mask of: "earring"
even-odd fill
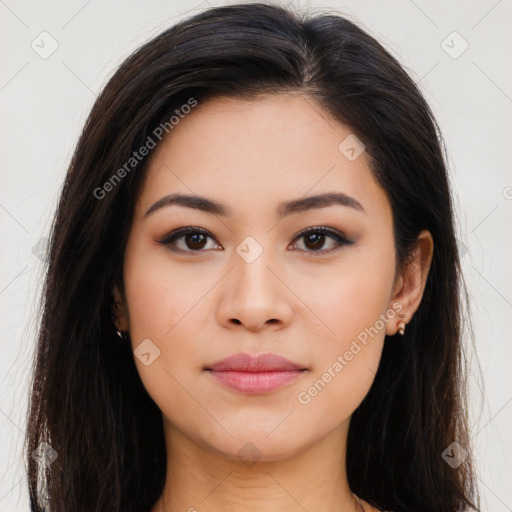
[[[111,316],[111,317],[115,326],[116,326],[116,332],[119,337],[124,341],[125,341],[127,337],[125,332],[121,331],[118,329],[119,325],[119,322],[117,318],[112,315]],[[118,303],[115,304],[116,309],[118,309],[120,308],[120,304]]]
[[[405,331],[405,325],[406,325],[404,321],[400,321],[398,325],[398,330],[399,334],[403,336]]]

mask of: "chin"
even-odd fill
[[[286,433],[279,435],[274,433],[268,436],[268,433],[256,432],[252,435],[250,431],[245,430],[244,435],[235,436],[227,442],[211,444],[211,439],[208,447],[224,457],[234,461],[240,461],[250,465],[260,462],[271,462],[280,460],[284,460],[293,456],[305,448],[306,443],[291,439]]]

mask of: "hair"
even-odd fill
[[[461,291],[465,288],[459,260],[444,144],[435,118],[414,81],[383,46],[357,25],[336,13],[324,11],[313,16],[272,4],[252,3],[210,8],[180,21],[134,51],[109,79],[90,112],[69,165],[50,233],[30,394],[25,445],[31,511],[149,511],[163,492],[167,462],[161,411],[144,388],[137,371],[130,343],[121,344],[111,319],[112,287],[116,283],[124,295],[122,276],[124,252],[148,157],[142,158],[113,185],[112,178],[157,131],[169,118],[192,98],[201,103],[215,96],[256,100],[264,95],[300,93],[314,100],[336,120],[348,126],[365,145],[373,175],[386,194],[392,207],[397,273],[405,272],[421,229],[429,229],[434,241],[432,261],[421,303],[402,336],[386,336],[379,368],[370,390],[350,419],[346,456],[347,474],[351,491],[377,508],[397,512],[480,510],[469,441]],[[469,453],[463,464],[453,469],[441,455],[456,440]],[[42,467],[30,454],[46,441],[58,457]]]

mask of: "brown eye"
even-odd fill
[[[179,252],[204,252],[205,247],[209,238],[213,239],[208,231],[202,228],[196,227],[184,227],[186,228],[181,228],[169,234],[159,241],[162,245],[169,246],[172,251]],[[182,239],[181,248],[177,245]]]
[[[304,241],[305,251],[313,253],[324,253],[333,251],[341,246],[354,244],[354,241],[349,240],[338,232],[323,226],[310,228],[296,237],[296,240],[303,239]],[[327,240],[331,239],[331,246],[333,245],[332,241],[334,241],[334,247],[330,249],[322,249],[325,245]]]
[[[199,253],[206,252],[208,243],[208,239],[215,240],[208,230],[198,227],[188,226],[176,230],[167,235],[162,239],[158,241],[161,244],[169,247],[171,251],[179,253]],[[296,240],[303,239],[305,249],[301,249],[312,255],[329,253],[344,245],[350,245],[354,243],[335,230],[323,226],[310,228],[303,232],[294,239]],[[324,249],[325,245],[330,245],[332,248]]]
[[[310,233],[304,236],[305,245],[308,249],[315,250],[321,249],[325,243],[326,235],[322,233],[314,232],[316,233]]]
[[[195,250],[203,248],[207,239],[207,235],[200,233],[191,233],[184,235],[185,244],[188,246],[187,247]]]

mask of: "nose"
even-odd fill
[[[245,329],[252,332],[257,332],[265,328],[277,330],[281,329],[290,323],[292,316],[292,308],[290,301],[293,296],[286,284],[286,278],[277,263],[267,255],[271,252],[264,250],[254,261],[246,260],[237,253],[233,253],[232,264],[232,269],[223,280],[219,289],[220,297],[217,313],[219,322],[224,326],[230,328],[236,326],[240,329]]]

